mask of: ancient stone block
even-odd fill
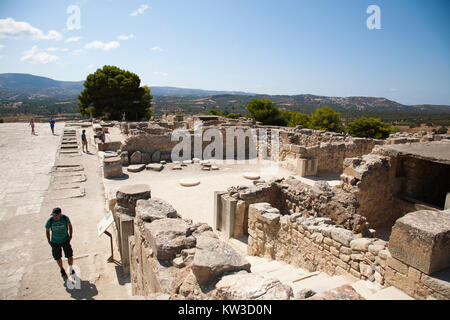
[[[410,213],[397,220],[393,228],[389,243],[389,250],[392,256],[417,269],[427,274],[431,274],[450,266],[450,216],[442,211],[437,211],[423,210]]]
[[[252,273],[246,273],[240,272],[235,274],[225,276],[215,286],[216,290],[215,295],[218,299],[229,300],[289,300],[294,296],[293,293],[292,288],[282,283],[278,280],[266,278],[258,274]],[[310,296],[314,293],[305,293],[305,298]]]
[[[408,265],[407,265],[393,257],[388,257],[387,261],[387,265],[393,269],[405,275],[408,273]]]
[[[159,163],[161,159],[161,153],[159,150],[154,152],[153,153],[151,157],[151,161],[154,163]]]
[[[116,199],[118,205],[129,209],[132,214],[135,215],[135,209],[137,200],[143,200],[151,198],[151,193],[150,186],[145,184],[138,184],[136,185],[129,185],[123,186],[119,188],[116,194]]]
[[[141,163],[143,164],[147,164],[151,162],[151,155],[148,153],[145,152],[141,153]]]
[[[387,250],[386,249],[379,251],[378,254],[379,257],[384,260],[388,260],[386,259],[391,256],[390,252]]]
[[[131,165],[127,167],[127,171],[130,172],[135,173],[143,171],[145,168],[145,164],[137,164],[135,165]]]
[[[148,222],[152,222],[159,219],[170,218],[179,218],[176,210],[167,202],[161,199],[155,198],[145,200],[137,200],[135,210],[137,218],[143,221]]]
[[[373,241],[373,239],[365,238],[358,238],[351,241],[350,246],[353,249],[351,250],[362,251],[367,251],[369,246]]]
[[[142,153],[139,151],[135,151],[130,157],[130,163],[133,164],[141,164],[142,162]]]
[[[353,287],[347,284],[346,285],[326,291],[320,294],[308,299],[309,300],[366,300],[360,295],[359,295]]]
[[[376,256],[380,251],[385,249],[385,246],[383,245],[369,245],[368,248],[368,252],[369,252]]]
[[[331,237],[336,241],[348,247],[350,246],[350,242],[357,237],[352,232],[352,231],[341,228],[333,228],[331,232]]]
[[[111,158],[107,158],[103,160],[103,170],[104,178],[117,178],[122,176],[123,175],[122,168],[122,159],[119,157],[113,157]]]
[[[164,166],[162,164],[158,164],[154,163],[152,164],[148,164],[146,167],[147,170],[151,170],[159,172],[163,170]]]
[[[450,300],[450,270],[446,269],[448,270],[441,271],[434,274],[430,276],[425,274],[422,274],[421,279],[421,283],[422,283],[427,287],[440,294],[446,298],[444,299]]]
[[[192,271],[200,284],[206,284],[215,279],[219,276],[226,272],[245,270],[250,272],[250,264],[231,247],[223,241],[219,239],[205,235],[200,235],[197,239],[195,256],[191,267]]]
[[[153,221],[152,223],[146,223],[144,226],[144,235],[159,260],[165,261],[173,259],[177,253],[181,253],[181,250],[194,247],[196,243],[196,239],[192,236],[187,236],[188,226],[185,220],[166,218]]]
[[[308,176],[313,176],[317,175],[318,163],[318,159],[314,158],[310,158],[306,159],[304,158],[302,159],[298,159],[298,165],[297,163],[298,169],[298,174],[303,177]]]

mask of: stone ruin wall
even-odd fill
[[[375,145],[384,144],[382,140],[359,138],[354,138],[348,135],[323,131],[308,129],[295,130],[282,135],[282,147],[280,157],[281,165],[292,170],[289,165],[294,159],[311,158],[317,159],[317,173],[342,173],[342,164],[345,158],[356,157],[371,153]]]
[[[281,215],[278,210],[266,203],[262,203],[250,206],[249,215],[249,227],[248,254],[286,262],[311,271],[322,271],[332,275],[350,274],[359,279],[369,279],[383,285],[387,257],[386,242],[375,238],[360,238],[353,232],[335,224],[330,218],[296,215]]]
[[[400,184],[395,172],[396,160],[386,157],[374,154],[370,154],[357,158],[349,158],[344,161],[344,169],[341,178],[341,183],[340,188],[344,191],[355,196],[359,204],[358,213],[366,218],[373,229],[392,226],[399,217],[394,196],[400,191]]]
[[[366,218],[357,213],[358,204],[355,196],[339,189],[331,187],[325,182],[318,182],[313,186],[307,185],[292,177],[287,179],[275,179],[266,183],[256,181],[256,185],[252,187],[230,187],[227,192],[223,192],[216,195],[218,202],[215,215],[220,217],[218,225],[220,229],[228,228],[224,222],[228,217],[232,222],[231,230],[226,230],[229,236],[239,237],[247,234],[247,230],[249,213],[249,206],[254,203],[265,202],[269,203],[280,211],[284,215],[312,217],[326,217],[332,219],[334,223],[339,224],[350,230],[366,235],[373,234],[371,227]]]
[[[368,280],[376,283],[384,287],[393,286],[397,287],[416,299],[431,299],[450,300],[450,289],[448,281],[442,281],[438,277],[430,276],[430,272],[425,272],[417,265],[417,261],[424,261],[428,262],[438,256],[441,269],[449,266],[450,217],[448,213],[440,213],[440,222],[444,224],[443,231],[433,238],[434,234],[424,241],[420,238],[412,240],[419,242],[417,247],[412,246],[404,237],[405,234],[411,236],[400,221],[395,227],[389,243],[376,238],[365,238],[337,225],[330,218],[281,215],[279,211],[267,203],[260,203],[249,206],[249,227],[248,254],[283,261],[313,271],[322,271],[332,275],[350,275],[358,279]],[[413,257],[411,262],[405,263],[403,255],[396,253],[406,251],[402,248],[409,248],[406,254]],[[398,248],[392,254],[389,250],[390,246]],[[436,251],[434,247],[438,247],[437,254],[431,254],[430,251]],[[429,253],[428,257],[423,255],[422,251]],[[412,214],[422,215],[420,211]]]

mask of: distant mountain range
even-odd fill
[[[196,112],[209,111],[210,107],[233,112],[239,112],[245,109],[246,104],[255,97],[274,100],[278,107],[293,111],[310,111],[325,105],[330,105],[335,111],[381,113],[387,112],[442,113],[450,113],[450,105],[421,105],[407,106],[385,98],[367,97],[329,97],[306,94],[298,95],[265,95],[242,92],[217,91],[168,87],[151,86],[151,93],[155,96],[154,103],[156,108],[169,111],[186,110]],[[23,101],[41,99],[77,99],[77,95],[83,90],[83,81],[74,82],[53,80],[53,79],[26,74],[9,73],[0,75],[0,99],[4,101]]]

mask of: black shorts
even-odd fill
[[[62,249],[64,252],[64,254],[66,258],[71,258],[73,255],[73,251],[69,241],[65,243],[53,243],[51,244],[52,248],[52,254],[55,260],[58,260],[62,258]]]

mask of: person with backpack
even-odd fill
[[[64,251],[64,255],[68,260],[69,267],[69,271],[70,275],[74,274],[75,272],[72,266],[73,264],[73,251],[70,242],[72,238],[73,234],[73,230],[72,225],[68,217],[62,214],[61,208],[54,208],[51,214],[51,216],[47,221],[45,225],[46,231],[46,235],[48,242],[52,249],[52,254],[57,263],[60,268],[61,275],[63,278],[67,278],[67,275],[63,266],[62,259],[62,250]]]

